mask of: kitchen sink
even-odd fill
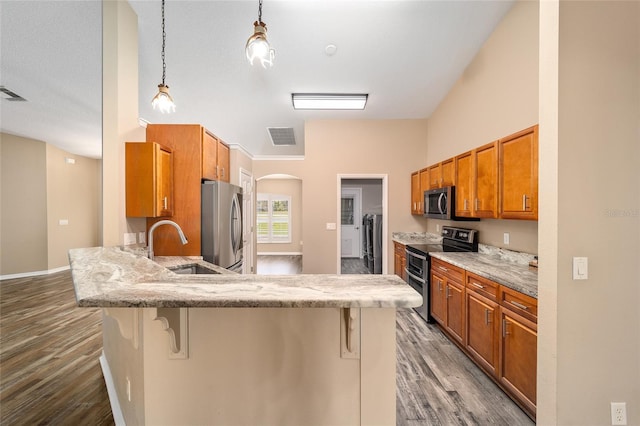
[[[175,268],[170,268],[171,271],[178,274],[219,274],[219,272],[213,269],[208,268],[202,265],[196,264],[186,265]]]

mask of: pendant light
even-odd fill
[[[262,21],[262,0],[259,0],[258,21],[254,21],[254,33],[247,41],[245,49],[247,58],[252,65],[254,64],[254,60],[258,59],[265,69],[267,65],[272,66],[275,54],[275,50],[270,47],[266,36],[267,28],[266,24]]]
[[[165,43],[166,39],[165,26],[165,0],[162,0],[162,65],[163,69],[162,74],[162,83],[158,85],[159,91],[153,99],[152,104],[153,109],[157,109],[162,113],[175,112],[175,104],[169,93],[169,87],[165,83],[166,72],[165,51]]]

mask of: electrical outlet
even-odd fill
[[[146,232],[142,231],[138,233],[138,239],[140,244],[146,244]]]
[[[509,245],[510,243],[510,234],[507,232],[506,231],[503,235],[503,240],[504,244]]]
[[[439,233],[440,233],[440,225],[438,224],[436,224],[436,232]]]
[[[627,425],[626,404],[625,402],[611,402],[611,419],[612,425]]]
[[[134,233],[124,233],[124,244],[125,246],[128,245],[136,244],[136,234]]]

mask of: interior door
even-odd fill
[[[362,255],[362,216],[361,212],[362,208],[361,204],[362,196],[362,188],[353,188],[343,187],[341,190],[341,257],[346,258],[360,258]]]

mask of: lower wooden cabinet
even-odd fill
[[[431,315],[438,323],[447,336],[455,343],[534,419],[536,414],[537,313],[537,300],[533,298],[440,260],[432,258],[430,287]]]
[[[502,386],[520,402],[526,410],[535,416],[536,406],[537,345],[537,324],[530,320],[502,306],[501,311],[501,328],[499,380]]]
[[[497,376],[498,367],[499,341],[500,324],[499,307],[497,303],[486,298],[474,291],[467,288],[466,298],[467,318],[467,342],[466,347],[470,354],[479,365],[491,375]]]
[[[406,274],[405,270],[406,264],[406,260],[405,245],[398,242],[394,241],[394,273],[401,278],[406,281]]]

